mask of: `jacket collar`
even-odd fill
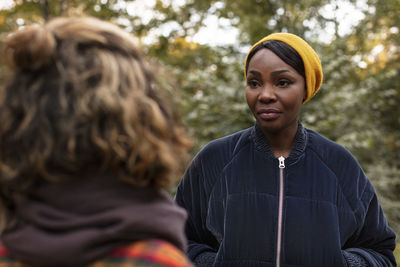
[[[304,153],[307,142],[307,133],[305,129],[299,121],[298,127],[293,144],[293,146],[289,156],[285,161],[288,165],[295,163]],[[268,141],[264,135],[258,123],[256,122],[251,134],[255,145],[255,148],[269,157],[275,159],[275,157]]]

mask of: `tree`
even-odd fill
[[[399,27],[400,23],[398,13],[400,2],[396,0],[372,0],[367,3],[368,7],[364,9],[364,18],[347,34],[340,33],[341,22],[338,17],[327,16],[321,10],[328,6],[335,11],[339,8],[339,1],[267,1],[228,0],[220,1],[201,0],[203,1],[189,1],[174,11],[187,20],[194,14],[206,12],[231,21],[231,25],[238,28],[240,33],[239,45],[248,45],[275,31],[289,31],[307,38],[317,50],[323,62],[325,81],[315,100],[305,105],[302,117],[303,123],[347,147],[356,157],[375,185],[390,223],[397,233],[400,233],[400,216],[398,212],[400,205],[400,155],[399,151],[400,137],[400,111],[398,103],[400,99],[399,50]],[[233,83],[228,83],[212,72],[205,75],[204,63],[194,66],[198,70],[194,77],[201,83],[194,83],[197,89],[188,94],[196,96],[196,92],[206,90],[205,101],[197,106],[192,103],[199,103],[199,99],[192,100],[188,99],[188,105],[182,109],[187,110],[188,121],[197,118],[189,125],[196,128],[196,136],[202,136],[202,140],[209,140],[215,135],[221,135],[247,125],[251,125],[252,121],[242,109],[246,109],[242,96],[231,99],[224,97],[234,91],[233,95],[242,95],[244,87],[242,72],[243,56],[237,47],[224,47],[221,51],[231,49],[232,62],[236,62],[236,75],[231,74]],[[214,97],[220,99],[232,107],[236,106],[239,110],[230,110],[225,115],[213,101]],[[328,43],[318,37],[324,34],[324,28],[333,24],[333,32]],[[207,93],[207,88],[215,88],[216,84],[223,88],[222,94],[218,89]],[[242,115],[237,120],[231,121],[228,117],[235,113]],[[210,135],[204,134],[205,129],[215,130],[216,134]],[[357,6],[359,1],[347,1]],[[219,124],[225,122],[223,129],[218,128]],[[383,50],[376,53],[381,45]]]

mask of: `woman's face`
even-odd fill
[[[262,49],[253,56],[248,64],[246,93],[246,97],[248,105],[264,133],[282,134],[288,130],[296,131],[297,127],[299,112],[306,94],[304,78],[293,68],[282,60],[269,49]]]

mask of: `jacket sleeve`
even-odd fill
[[[396,266],[395,259],[393,253],[395,246],[395,234],[389,227],[378,200],[375,192],[372,186],[368,180],[366,180],[366,184],[362,194],[356,211],[359,222],[359,229],[351,239],[346,246],[347,248],[342,252],[349,267],[370,266],[386,266]]]
[[[210,231],[209,232],[206,226],[206,221],[208,209],[208,204],[210,192],[212,185],[208,184],[209,180],[205,180],[204,175],[202,170],[205,168],[202,164],[200,159],[197,156],[192,162],[183,177],[178,187],[175,199],[178,205],[186,209],[188,214],[188,218],[185,229],[188,240],[188,256],[197,266],[204,267],[213,265],[219,245],[217,241]]]

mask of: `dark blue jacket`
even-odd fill
[[[203,148],[193,160],[178,188],[176,196],[177,203],[186,209],[189,215],[186,227],[186,233],[189,240],[188,256],[199,266],[227,266],[231,267],[262,266],[324,266],[396,266],[393,252],[395,245],[395,234],[388,226],[373,187],[354,158],[346,149],[314,132],[299,126],[290,156],[283,161],[281,168],[261,130],[257,124],[255,126],[226,137],[211,142]]]

